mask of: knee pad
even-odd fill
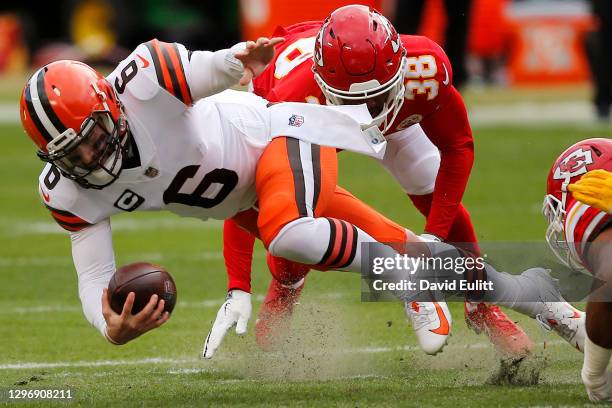
[[[303,217],[290,222],[283,227],[269,245],[268,250],[272,255],[305,264],[312,265],[319,263],[328,247],[330,230],[329,223],[325,218]]]

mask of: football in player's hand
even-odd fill
[[[162,267],[154,264],[143,262],[138,262],[122,266],[117,269],[110,281],[108,287],[108,293],[110,306],[116,313],[120,314],[128,294],[131,292],[135,292],[135,299],[132,310],[132,314],[136,314],[144,308],[153,294],[157,294],[160,300],[164,298],[165,302],[164,310],[171,313],[176,303],[177,295],[176,285],[171,275]]]

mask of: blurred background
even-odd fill
[[[501,89],[569,88],[569,93],[589,101],[589,108],[583,105],[570,107],[576,120],[599,119],[607,122],[612,101],[609,58],[611,7],[608,0],[373,0],[356,2],[377,8],[391,19],[400,33],[426,35],[441,44],[448,53],[453,65],[456,86],[477,92],[482,87],[492,87]],[[58,59],[78,59],[93,64],[112,66],[125,57],[139,43],[156,37],[162,40],[180,42],[192,49],[216,49],[226,47],[242,39],[253,39],[262,35],[270,36],[277,25],[287,25],[300,21],[322,19],[337,7],[357,1],[331,0],[312,0],[298,4],[288,0],[167,1],[163,0],[66,0],[33,4],[19,1],[5,0],[0,7],[0,82],[5,78],[11,85],[15,76],[24,76],[33,68]]]

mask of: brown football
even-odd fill
[[[128,294],[131,292],[135,292],[135,299],[131,314],[136,314],[144,308],[153,294],[157,294],[159,298],[165,300],[165,311],[172,312],[176,303],[177,295],[176,285],[171,275],[162,266],[144,262],[138,262],[123,266],[116,270],[109,283],[108,288],[109,303],[114,311],[120,314]]]

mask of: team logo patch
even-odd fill
[[[583,174],[588,171],[587,166],[593,163],[592,154],[591,150],[577,149],[564,158],[554,171],[553,178],[558,180],[562,180],[575,177]]]
[[[397,130],[402,130],[407,128],[415,124],[420,122],[423,118],[422,115],[418,114],[414,114],[405,119],[397,126]]]
[[[144,175],[150,178],[152,178],[156,177],[159,173],[158,169],[157,169],[153,167],[149,167],[145,170]]]
[[[304,117],[299,115],[295,115],[295,114],[289,118],[289,122],[288,123],[290,126],[299,127],[304,123]]]

